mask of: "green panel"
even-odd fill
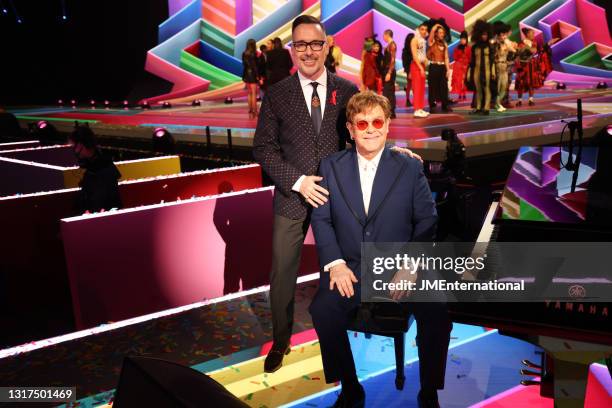
[[[563,62],[579,65],[602,69],[610,69],[611,67],[607,66],[602,63],[602,59],[597,50],[595,44],[592,44],[575,53],[570,55],[563,59]]]
[[[75,120],[81,123],[97,123],[100,121],[96,120],[68,118],[46,117],[42,116],[29,116],[17,115],[16,118],[20,120],[31,120],[38,121],[43,120],[51,122],[75,122]]]
[[[202,20],[201,27],[201,39],[206,42],[231,55],[235,54],[234,53],[234,41],[233,37],[213,25]]]
[[[521,0],[513,3],[508,7],[493,17],[488,20],[492,22],[499,20],[511,25],[512,29],[512,34],[511,39],[515,41],[520,41],[520,37],[519,22],[534,12],[547,3],[550,0]]]
[[[197,75],[210,81],[209,91],[219,88],[241,81],[241,78],[204,61],[183,50],[181,50],[180,67],[191,73]]]
[[[520,201],[520,220],[544,221],[549,221],[549,219],[540,211],[522,199]]]
[[[429,19],[428,17],[418,12],[397,0],[374,0],[374,9],[382,14],[407,27],[415,30],[421,22]],[[459,39],[460,33],[451,29],[451,43],[452,43]]]

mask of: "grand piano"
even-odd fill
[[[552,147],[524,147],[519,150],[500,200],[492,203],[477,241],[484,242],[612,242],[612,149],[608,147],[584,147],[580,165],[575,172],[563,167],[571,155],[566,148]],[[521,339],[540,346],[543,350],[541,362],[522,361],[523,385],[539,386],[541,396],[554,398],[555,408],[576,408],[584,406],[589,365],[594,362],[605,362],[612,375],[612,320],[610,316],[610,303],[582,301],[578,299],[570,301],[545,301],[529,303],[448,303],[453,321],[499,329],[501,334]],[[490,275],[495,273],[495,260],[491,261],[483,273]]]

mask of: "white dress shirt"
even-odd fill
[[[357,150],[357,159],[359,170],[359,177],[363,203],[366,215],[368,214],[369,207],[374,181],[379,163],[381,157],[384,149],[382,149],[370,160],[366,160]],[[324,271],[327,272],[331,267],[346,262],[343,260],[337,259],[324,266]]]
[[[321,118],[323,118],[325,110],[327,93],[327,71],[325,68],[317,79],[312,80],[304,77],[299,70],[297,72],[301,87],[309,113],[311,115],[311,103],[313,92],[312,82],[318,82],[317,91],[320,100],[321,114]],[[302,175],[293,185],[292,190],[298,192],[300,191],[301,184],[306,175]]]

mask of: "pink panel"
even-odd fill
[[[576,0],[577,15],[579,26],[581,27],[585,44],[589,44],[593,42],[598,42],[607,45],[612,46],[612,41],[608,27],[605,9],[597,6],[586,0]]]
[[[193,89],[202,88],[202,91],[207,90],[210,82],[200,77],[182,69],[166,61],[149,51],[147,55],[145,66],[145,70],[170,82],[174,83],[173,92],[179,92],[186,89],[190,89],[190,93]]]
[[[23,196],[0,200],[0,223],[6,231],[11,231],[11,238],[3,242],[3,255],[0,259],[0,280],[7,289],[3,294],[7,296],[7,302],[25,315],[36,315],[36,310],[49,305],[66,305],[66,309],[70,311],[70,295],[62,242],[60,235],[60,219],[77,215],[74,208],[79,189],[68,189],[45,194]],[[125,208],[156,204],[163,200],[167,202],[173,201],[178,197],[184,199],[199,196],[213,195],[231,190],[236,191],[261,187],[261,171],[258,164],[240,167],[192,173],[153,179],[124,182],[120,183],[120,194]],[[38,174],[32,180],[43,179]],[[37,285],[30,285],[31,281],[36,279]]]
[[[249,193],[239,193],[221,197],[214,197],[99,216],[62,220],[62,231],[76,320],[78,328],[90,327],[108,321],[114,321],[191,303],[197,301],[268,284],[271,258],[272,206],[273,189],[268,188]],[[318,270],[315,247],[308,240],[303,254],[302,273],[312,273]]]
[[[448,25],[453,29],[460,32],[464,29],[465,24],[464,15],[443,3],[437,0],[406,0],[405,4],[426,16],[436,18],[444,17]]]
[[[307,9],[316,3],[317,3],[318,0],[302,0],[302,10],[306,10]]]
[[[335,34],[335,41],[342,49],[344,53],[360,60],[363,47],[363,42],[364,38],[373,35],[373,11],[368,11],[367,13],[346,27]]]
[[[464,0],[463,3],[464,4],[463,9],[464,13],[468,11],[482,1],[483,0]]]

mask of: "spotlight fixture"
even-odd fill
[[[104,103],[104,108],[106,109],[110,109],[110,102],[107,100],[105,100]]]
[[[166,101],[164,101],[162,105],[162,108],[165,109],[170,109],[172,106],[170,102]]]
[[[606,82],[602,81],[600,81],[596,86],[597,89],[607,89],[607,87],[608,87]]]
[[[62,107],[64,103],[65,102],[61,99],[57,99],[59,100],[57,102],[60,107]]]
[[[129,109],[129,107],[130,105],[128,100],[124,100],[122,104],[124,109],[127,109],[125,110]]]
[[[160,153],[167,154],[172,154],[175,150],[175,146],[174,139],[170,132],[166,129],[162,127],[154,128],[152,140],[153,147],[153,151]]]
[[[225,98],[224,103],[227,104],[232,104],[233,102],[233,98],[228,96],[228,97]]]
[[[141,105],[140,105],[143,110],[147,110],[151,108],[151,107],[148,101],[147,102],[146,100],[142,102]]]
[[[36,124],[29,127],[30,131],[37,140],[39,140],[42,145],[53,145],[61,141],[57,130],[50,122],[43,120],[36,122]]]
[[[562,82],[558,82],[556,85],[556,89],[559,90],[565,90],[566,88],[566,84]]]
[[[91,98],[90,103],[91,108],[95,109],[96,106],[96,102],[93,98],[92,100]]]
[[[193,100],[192,102],[192,106],[194,107],[199,106],[201,106],[201,101],[199,100]]]
[[[72,99],[70,102],[70,103],[72,107],[72,108],[76,108],[77,102],[75,99]]]

